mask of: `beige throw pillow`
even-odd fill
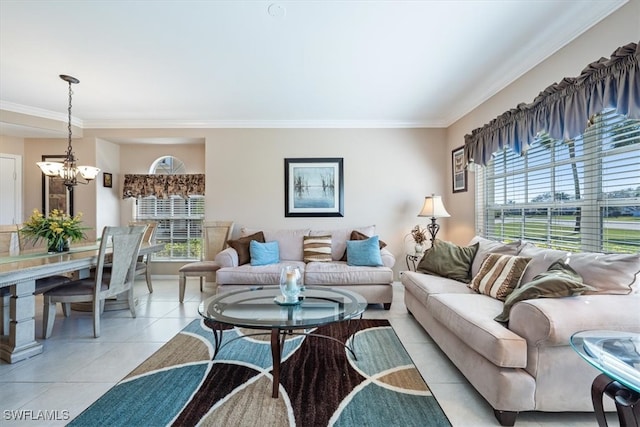
[[[475,291],[503,301],[518,285],[531,259],[517,256],[496,254],[488,254],[482,264],[480,270],[468,286]]]

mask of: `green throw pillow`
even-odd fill
[[[458,246],[452,243],[439,240],[436,239],[432,247],[427,250],[418,265],[416,270],[423,273],[435,275],[448,278],[462,282],[467,284],[471,280],[470,273],[472,263],[479,246],[479,242],[467,247]]]
[[[595,290],[591,286],[584,284],[581,276],[562,260],[558,260],[551,265],[546,272],[540,274],[534,277],[532,281],[525,284],[517,288],[506,298],[502,313],[493,319],[499,322],[508,322],[511,308],[518,302],[527,299],[546,298],[563,297],[579,295],[586,291]]]

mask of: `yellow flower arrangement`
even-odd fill
[[[73,217],[63,212],[56,209],[52,210],[47,218],[35,208],[30,218],[25,222],[24,227],[19,231],[36,243],[41,239],[47,240],[49,249],[60,251],[64,248],[68,248],[68,241],[78,241],[86,237],[84,230],[89,229],[86,227],[82,227],[81,222],[82,212]]]

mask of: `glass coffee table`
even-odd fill
[[[287,335],[304,335],[324,338],[339,342],[356,358],[352,337],[350,342],[344,343],[333,338],[307,331],[320,326],[338,322],[349,321],[357,317],[361,318],[367,306],[367,301],[360,295],[351,291],[327,287],[305,287],[297,302],[291,303],[281,302],[281,294],[279,286],[264,286],[222,293],[207,299],[199,305],[199,313],[205,318],[213,321],[214,343],[214,360],[223,345],[222,341],[224,325],[270,331],[251,334],[245,336],[270,334],[273,363],[273,386],[272,397],[278,397],[282,347]],[[349,323],[349,337],[353,336],[351,321]],[[225,342],[226,345],[238,338]]]
[[[621,426],[637,426],[640,421],[640,334],[636,333],[616,331],[603,331],[595,330],[578,332],[572,336],[570,341],[573,348],[582,358],[601,372],[593,381],[591,390],[592,400],[599,427],[607,427],[603,406],[603,395],[606,394],[614,399]]]

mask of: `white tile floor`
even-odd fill
[[[206,287],[204,295],[199,293],[197,278],[188,280],[184,305],[178,303],[177,278],[172,280],[154,280],[154,293],[149,295],[145,282],[137,281],[135,291],[139,302],[136,319],[132,319],[128,310],[104,313],[101,338],[93,339],[90,313],[72,312],[71,317],[64,319],[59,307],[52,337],[43,341],[45,353],[15,364],[0,363],[0,426],[32,426],[65,425],[68,419],[76,416],[194,319],[199,317],[197,309],[201,299],[213,293],[213,288]],[[490,406],[481,398],[417,323],[407,312],[403,302],[403,288],[400,283],[394,283],[394,302],[389,312],[375,305],[366,310],[365,317],[389,319],[395,330],[453,425],[464,427],[498,426]],[[590,413],[520,413],[516,427],[535,426],[596,426],[595,417]],[[59,420],[55,421],[34,420],[17,421],[12,418],[18,414],[35,417],[42,415],[45,410]],[[42,302],[40,297],[37,301],[36,336],[41,337]],[[614,414],[610,414],[610,425],[618,425]]]

